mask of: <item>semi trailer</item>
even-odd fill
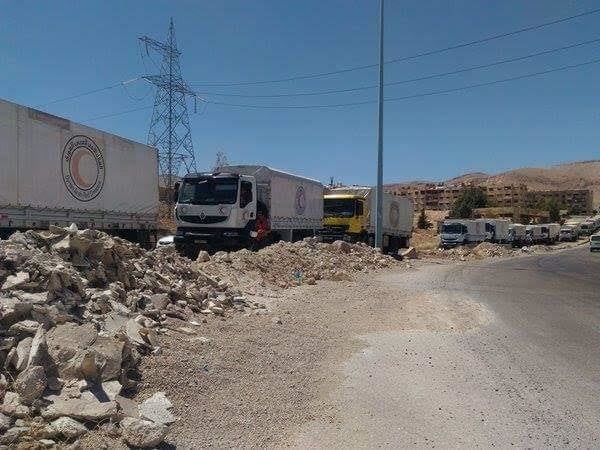
[[[158,190],[158,158],[156,149],[124,138],[89,127],[31,108],[0,100],[0,238],[5,238],[16,230],[47,229],[50,225],[65,226],[76,223],[78,227],[98,229],[127,238],[149,247],[154,245],[157,236],[159,199]]]
[[[331,188],[324,197],[324,225],[321,235],[324,242],[332,242],[336,240],[342,240],[350,242],[362,242],[375,246],[375,229],[376,203],[375,189],[371,187],[358,187],[351,187]],[[382,212],[382,249],[383,253],[397,254],[399,248],[408,247],[412,236],[413,216],[413,207],[412,200],[384,193]]]
[[[258,248],[278,240],[292,241],[315,235],[322,228],[323,218],[323,185],[318,181],[260,165],[233,165],[220,168],[217,173],[195,173],[184,176],[181,182],[175,185],[176,204],[174,209],[177,231],[173,241],[180,252],[192,257],[202,248],[210,251],[246,248]]]

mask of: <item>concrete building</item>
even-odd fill
[[[419,211],[423,209],[436,210],[447,210],[451,209],[462,192],[466,189],[474,186],[469,184],[448,186],[431,184],[408,186],[398,185],[385,187],[387,191],[395,195],[409,197],[413,200],[415,211]],[[527,187],[524,185],[498,185],[496,186],[477,186],[485,192],[491,206],[504,207],[511,207],[523,204]]]
[[[429,184],[399,185],[389,185],[385,187],[386,191],[395,195],[406,197],[410,197],[413,201],[415,211],[428,210],[450,210],[465,189],[475,187],[481,188],[487,196],[489,207],[506,208],[536,208],[545,201],[552,198],[558,202],[561,209],[573,210],[581,214],[591,214],[593,207],[593,192],[585,189],[569,190],[530,191],[525,184],[489,185],[483,185],[477,186],[473,184],[451,185]]]
[[[551,190],[527,191],[525,198],[525,206],[534,208],[550,200],[556,201],[561,209],[564,208],[577,214],[591,214],[593,209],[593,191],[585,189],[574,189],[572,190]]]

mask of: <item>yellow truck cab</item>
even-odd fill
[[[331,188],[328,193],[324,195],[324,228],[322,232],[323,242],[332,242],[336,240],[344,240],[350,242],[364,242],[372,246],[374,245],[375,218],[374,192],[372,187],[346,187],[342,188]],[[400,247],[407,247],[412,233],[413,207],[411,199],[396,197],[386,193],[383,200],[383,250],[387,253],[396,253]]]

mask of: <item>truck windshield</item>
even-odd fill
[[[442,233],[447,234],[463,234],[463,225],[459,223],[453,223],[449,224],[443,224],[442,227]]]
[[[178,201],[180,203],[202,205],[233,204],[237,201],[238,178],[205,178],[194,180],[185,180],[180,189]]]
[[[324,199],[324,217],[353,217],[355,214],[355,199]]]

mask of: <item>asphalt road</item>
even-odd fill
[[[600,253],[591,254],[586,246],[558,253],[469,264],[422,267],[410,276],[403,274],[386,275],[385,282],[426,295],[437,305],[444,298],[444,306],[438,313],[443,326],[406,329],[367,334],[361,337],[367,345],[344,364],[344,382],[330,395],[339,410],[339,417],[329,423],[319,420],[311,421],[298,433],[294,442],[297,447],[362,448],[391,447],[448,448],[539,448],[550,447],[573,448],[600,448]],[[469,317],[469,325],[462,328],[456,311]],[[443,321],[443,314],[454,317]]]

